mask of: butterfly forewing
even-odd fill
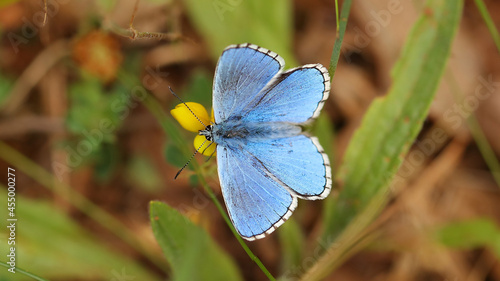
[[[254,99],[251,103],[247,104],[245,108],[240,112],[245,122],[283,122],[302,123],[318,116],[324,102],[328,96],[330,88],[330,82],[327,70],[319,64],[307,65],[289,70],[283,73],[278,74]]]
[[[284,65],[283,59],[275,53],[263,48],[250,44],[242,44],[238,45],[232,45],[226,48],[220,58],[215,73],[213,89],[213,105],[215,121],[217,123],[223,122],[230,116],[234,114],[238,114],[242,108],[257,96],[259,92],[263,89],[276,74],[281,71]]]

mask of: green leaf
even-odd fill
[[[143,189],[147,192],[152,192],[150,193],[159,192],[162,188],[162,180],[156,168],[148,157],[139,155],[134,155],[130,161],[127,166],[127,177],[133,185]]]
[[[120,162],[120,152],[117,147],[112,144],[107,143],[103,143],[101,148],[98,153],[96,153],[94,157],[95,159],[95,164],[94,175],[97,180],[101,182],[106,182],[111,179],[116,168]]]
[[[443,73],[450,51],[452,41],[457,29],[463,5],[462,1],[452,0],[441,0],[437,1],[428,1],[408,38],[397,65],[393,68],[394,82],[386,96],[375,100],[366,114],[360,127],[352,138],[336,178],[337,182],[344,183],[339,197],[330,197],[327,203],[325,218],[326,235],[337,236],[349,223],[357,215],[364,209],[376,194],[386,193],[391,180],[402,162],[402,157],[408,150],[421,128]],[[382,201],[387,197],[383,194]]]
[[[189,176],[189,181],[190,185],[194,187],[198,187],[200,183],[200,181],[198,175],[194,174]]]
[[[171,266],[172,270],[173,280],[179,281],[188,280],[243,280],[235,264],[228,255],[224,252],[219,247],[204,230],[194,224],[174,209],[163,203],[152,201],[150,204],[150,214],[151,222],[154,234],[167,259]]]
[[[275,0],[271,1],[257,0],[253,1],[235,0],[222,0],[206,1],[188,0],[184,2],[191,19],[204,36],[209,45],[212,56],[215,60],[219,57],[223,49],[229,45],[243,43],[252,43],[274,51],[284,58],[288,66],[293,66],[297,64],[291,51],[292,37],[292,5],[290,1],[284,0]]]
[[[112,159],[106,157],[117,151],[106,151],[110,148],[104,145],[113,144],[116,138],[115,134],[117,130],[121,125],[123,121],[138,104],[130,90],[128,90],[121,84],[117,84],[108,91],[96,78],[83,78],[82,80],[72,84],[69,88],[69,98],[72,106],[70,107],[66,117],[66,125],[68,129],[76,138],[68,141],[64,146],[69,148],[76,157],[82,160],[78,166],[91,162],[100,166],[97,175],[102,180],[106,180],[111,176],[115,166]]]
[[[489,247],[498,258],[500,258],[500,229],[495,222],[490,219],[484,218],[479,218],[463,221],[450,223],[439,228],[434,234],[437,241],[448,247],[463,249],[471,249],[479,247]]]
[[[122,116],[129,113],[129,98],[122,94],[123,89],[116,89],[114,93],[110,94],[106,93],[103,87],[97,79],[87,79],[75,83],[70,86],[69,91],[70,101],[72,105],[67,113],[66,124],[69,131],[80,137],[80,142],[84,141],[89,142],[92,146],[92,152],[96,152],[100,147],[103,142],[110,142],[114,141],[114,132],[124,118]],[[113,128],[110,130],[106,129]]]
[[[138,280],[159,280],[159,277],[144,268],[125,255],[112,252],[107,244],[99,241],[84,229],[78,225],[60,209],[56,208],[47,202],[25,198],[17,193],[16,198],[16,236],[16,265],[41,277],[60,280],[111,280],[117,276],[131,276]],[[26,277],[20,274],[13,274],[5,270],[0,270],[0,281],[4,278],[8,280],[26,280]],[[6,189],[2,188],[0,192],[0,201],[7,202]],[[7,253],[9,245],[0,242],[0,253]],[[7,231],[1,231],[0,236],[1,241],[7,241]]]
[[[186,157],[184,153],[182,153],[176,145],[169,142],[167,142],[164,147],[164,154],[166,161],[176,167],[180,168],[184,166],[188,160],[189,158]]]
[[[9,97],[11,92],[11,89],[13,85],[13,81],[4,76],[0,74],[0,109],[1,109],[6,101]]]

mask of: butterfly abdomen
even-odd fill
[[[213,137],[215,142],[220,145],[223,145],[227,142],[235,141],[256,142],[263,140],[276,139],[294,136],[300,134],[302,130],[300,126],[296,124],[280,122],[262,123],[245,123],[228,121],[220,124],[214,125],[213,132]]]

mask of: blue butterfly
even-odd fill
[[[222,191],[228,212],[233,224],[240,235],[247,240],[260,239],[271,233],[289,218],[297,205],[297,198],[312,200],[323,199],[329,194],[332,184],[330,163],[317,139],[302,132],[302,126],[318,116],[329,94],[330,82],[328,71],[321,64],[309,64],[283,72],[284,60],[276,53],[252,44],[229,45],[223,52],[216,67],[213,88],[213,106],[215,123],[198,132],[209,141],[217,144],[218,172]]]

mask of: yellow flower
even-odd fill
[[[205,124],[207,126],[214,122],[213,109],[211,113],[210,120],[207,111],[201,104],[193,102],[186,102],[187,106],[182,103],[178,105],[171,111],[171,115],[176,119],[183,128],[189,131],[193,132],[197,132],[201,130],[205,129]],[[207,142],[205,136],[197,135],[194,140],[194,145],[195,149],[199,148],[199,152],[207,156],[214,154],[216,147],[215,143]],[[199,147],[205,142],[201,148]],[[194,113],[196,117],[192,114]],[[203,124],[199,122],[203,122]]]
[[[197,135],[194,140],[194,145],[195,149],[196,149],[200,148],[199,151],[201,153],[206,156],[209,156],[213,154],[215,155],[216,144],[214,143],[212,143],[206,140],[205,136]],[[203,144],[202,148],[199,147]],[[205,142],[204,145],[203,142],[204,142]]]
[[[182,127],[189,131],[194,132],[205,129],[205,125],[210,125],[210,122],[208,114],[205,108],[201,104],[193,102],[187,102],[186,105],[182,103],[176,106],[171,112],[172,116],[179,122]],[[198,119],[192,114],[194,113],[198,118]],[[199,120],[203,122],[203,124],[200,123]],[[192,113],[188,110],[191,109]]]

